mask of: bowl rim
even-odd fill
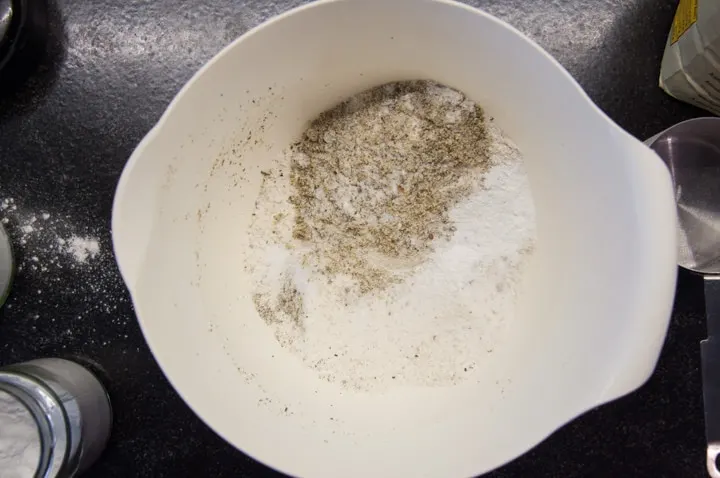
[[[173,115],[177,104],[187,92],[195,86],[196,82],[241,43],[265,29],[270,28],[290,17],[311,9],[322,8],[331,4],[359,0],[315,0],[309,3],[292,8],[264,21],[250,29],[223,48],[201,67],[183,86],[173,98],[160,118],[134,150],[124,168],[117,186],[112,209],[113,248],[120,273],[130,292],[132,302],[136,310],[141,310],[133,292],[136,277],[132,277],[133,271],[129,270],[122,258],[124,252],[119,250],[114,231],[119,229],[117,210],[121,208],[130,180],[130,174],[148,146],[158,138],[169,117]],[[226,442],[269,468],[291,475],[299,470],[291,470],[271,462],[268,457],[255,453],[250,443],[237,444],[218,423],[211,421],[203,410],[206,406],[189,397],[178,385],[175,378],[182,374],[183,370],[171,362],[161,361],[158,357],[163,356],[159,352],[164,346],[162,341],[153,340],[148,330],[147,319],[137,312],[137,319],[147,344],[163,373],[176,392],[193,412],[211,429]],[[567,78],[593,113],[601,117],[619,133],[628,135],[598,107],[565,68],[552,56],[525,34],[506,22],[476,7],[453,0],[422,0],[427,3],[441,4],[460,9],[470,14],[482,17],[487,21],[492,22],[520,37]],[[532,438],[533,444],[527,447],[518,447],[517,453],[506,457],[501,463],[493,463],[489,469],[473,471],[483,473],[508,463],[526,452],[573,419],[598,405],[614,399],[621,395],[608,396],[600,402],[589,403],[577,410],[568,410],[567,418],[558,422],[555,427],[546,430],[539,439]],[[625,392],[629,392],[643,384],[644,380]]]

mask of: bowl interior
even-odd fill
[[[468,476],[494,468],[530,448],[561,424],[598,402],[617,372],[619,359],[606,351],[623,347],[623,333],[638,308],[635,297],[645,271],[634,232],[639,226],[632,208],[634,174],[610,125],[563,70],[530,41],[499,21],[468,7],[440,1],[368,1],[326,2],[295,10],[249,33],[222,52],[191,81],[131,159],[123,199],[113,224],[133,224],[114,231],[116,248],[143,252],[120,262],[148,342],[171,382],[194,410],[225,439],[268,465],[298,476],[389,475]],[[265,165],[290,145],[317,114],[355,93],[384,82],[425,78],[459,89],[482,106],[524,151],[537,213],[538,240],[533,263],[524,281],[520,316],[506,327],[500,340],[471,380],[455,388],[395,388],[381,395],[354,393],[323,381],[282,348],[256,312],[251,299],[251,282],[243,267],[250,222]]]

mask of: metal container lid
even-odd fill
[[[9,292],[13,274],[13,263],[11,245],[9,239],[1,224],[0,226],[0,307],[3,304]]]
[[[35,476],[41,462],[41,441],[40,432],[32,412],[18,397],[4,390],[0,390],[0,467],[3,471],[4,476],[15,477],[26,477]]]

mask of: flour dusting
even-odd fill
[[[72,330],[79,330],[78,322],[102,316],[119,324],[128,324],[129,316],[118,315],[119,305],[129,299],[113,292],[121,288],[121,280],[116,273],[109,248],[101,230],[79,226],[71,216],[58,211],[49,212],[32,208],[21,198],[0,198],[0,220],[10,239],[13,249],[17,283],[32,284],[35,288],[25,290],[33,296],[18,299],[29,305],[28,320],[37,321],[47,315],[50,322],[55,322],[59,311],[63,317],[56,320],[73,320],[75,325],[59,334],[57,338],[74,336]],[[11,309],[16,306],[16,296],[11,291],[10,300],[2,307]],[[30,329],[34,331],[40,324],[30,323]],[[73,310],[71,318],[67,310]],[[52,289],[52,296],[46,293]]]
[[[94,258],[99,254],[100,250],[99,242],[96,238],[73,236],[67,241],[61,239],[61,245],[67,245],[66,251],[69,252],[78,263],[84,263],[89,258]]]

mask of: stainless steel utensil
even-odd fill
[[[678,261],[681,267],[702,275],[704,280],[706,315],[708,338],[701,342],[702,370],[706,436],[708,444],[706,457],[708,474],[714,478],[720,478],[718,459],[720,452],[720,117],[692,119],[678,124],[647,140],[648,145],[660,155],[667,165],[671,173],[676,194],[678,218],[678,238],[679,242]]]
[[[11,0],[0,0],[0,45],[4,42],[7,31],[8,32],[9,28],[13,15],[13,9],[12,5]]]
[[[8,237],[1,224],[0,227],[0,306],[2,306],[9,292],[13,274],[13,262],[11,245]]]

